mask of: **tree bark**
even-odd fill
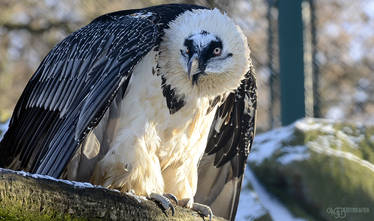
[[[175,213],[173,217],[170,211],[163,211],[152,201],[100,187],[85,183],[74,182],[50,178],[43,176],[21,172],[14,171],[0,168],[0,220],[4,219],[21,220],[168,220],[205,220],[197,212],[184,208],[175,205]],[[213,217],[213,220],[224,220],[221,218]]]

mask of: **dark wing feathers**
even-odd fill
[[[211,127],[205,152],[208,154],[216,154],[214,164],[215,166],[219,167],[232,160],[233,158],[242,159],[241,165],[234,170],[234,176],[238,177],[243,174],[245,161],[249,153],[251,144],[254,139],[256,102],[256,88],[253,67],[251,69],[247,74],[240,87],[234,92],[228,95],[225,101],[218,107]]]
[[[122,84],[126,85],[135,64],[159,42],[161,34],[160,28],[151,21],[145,18],[135,18],[131,16],[116,16],[112,19],[108,19],[114,16],[106,16],[106,19],[97,19],[88,25],[73,33],[53,48],[43,61],[27,85],[17,104],[11,120],[9,129],[0,144],[0,166],[29,171],[58,177],[81,141],[89,131],[96,126]]]
[[[257,100],[255,76],[253,66],[251,66],[240,86],[236,91],[228,95],[224,101],[217,109],[210,131],[206,148],[205,153],[200,162],[199,169],[198,187],[195,197],[196,202],[202,203],[210,206],[216,215],[223,217],[234,221],[239,200],[241,185],[246,162],[254,136],[255,130],[255,120]]]
[[[0,166],[59,177],[77,148],[88,132],[98,124],[118,92],[125,93],[133,69],[143,56],[160,42],[165,27],[181,13],[187,10],[203,8],[198,6],[170,4],[143,9],[114,12],[97,18],[88,25],[73,33],[54,47],[42,62],[28,83],[15,108],[9,128],[0,144]],[[232,220],[235,216],[245,164],[254,137],[256,101],[256,88],[253,66],[240,86],[234,93],[229,94],[217,110],[210,131],[205,155],[200,163],[205,165],[199,167],[198,192],[195,200],[211,205],[214,212]],[[224,98],[220,97],[212,101],[213,107]],[[151,16],[138,16],[149,12]]]
[[[198,6],[177,4],[170,4],[141,9],[114,12],[99,17],[86,26],[73,33],[56,45],[44,59],[28,83],[15,108],[9,128],[0,144],[0,167],[5,167],[39,173],[58,177],[88,132],[97,125],[119,90],[125,92],[134,67],[153,47],[157,47],[168,23],[181,13],[187,10],[203,8]]]

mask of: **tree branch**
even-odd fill
[[[175,214],[173,217],[170,211],[163,212],[154,202],[115,191],[85,183],[74,182],[65,180],[59,180],[44,176],[22,172],[18,172],[0,168],[0,219],[41,220],[60,219],[64,220],[68,219],[89,220],[95,219],[116,220],[204,220],[199,214],[192,210],[180,207],[175,205]],[[214,217],[213,220],[222,220],[224,219]]]

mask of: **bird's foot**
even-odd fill
[[[209,221],[213,220],[212,219],[213,213],[210,207],[206,205],[197,203],[193,203],[192,209],[196,211],[200,214],[204,216],[205,217],[209,217]]]
[[[149,197],[152,201],[154,201],[160,205],[164,212],[170,209],[172,213],[172,217],[173,215],[174,217],[175,209],[170,200],[169,199],[170,196],[167,194],[163,195],[155,193],[151,193]],[[174,200],[173,197],[176,199],[174,195],[170,194],[171,195],[172,195],[171,199]]]
[[[198,203],[194,203],[192,199],[183,199],[179,201],[178,205],[185,207],[190,208],[195,211],[202,215],[202,216],[210,218],[209,219],[209,221],[211,221],[213,216],[213,213],[210,207],[206,205]]]

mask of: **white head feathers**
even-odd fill
[[[250,53],[245,36],[239,27],[225,14],[216,9],[211,10],[199,9],[198,10],[188,11],[182,14],[169,24],[169,29],[165,29],[165,35],[160,47],[161,52],[159,60],[160,69],[161,73],[165,75],[166,82],[176,88],[177,92],[186,95],[188,98],[190,95],[200,97],[212,97],[235,90],[239,85],[245,74],[248,70],[250,63],[249,57]],[[232,53],[231,57],[212,62],[211,66],[207,65],[206,74],[200,77],[197,85],[193,85],[187,75],[185,61],[182,59],[181,50],[185,50],[184,42],[189,37],[202,32],[209,32],[205,39],[196,39],[202,44],[211,40],[213,35],[222,40],[222,55]]]

